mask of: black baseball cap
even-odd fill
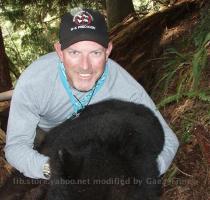
[[[62,51],[63,50],[73,44],[80,41],[92,41],[96,42],[100,44],[106,48],[108,47],[109,37],[107,25],[104,16],[98,11],[90,9],[78,9],[76,12],[72,13],[66,13],[61,19],[60,29],[59,34],[59,38],[61,46]]]

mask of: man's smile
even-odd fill
[[[86,73],[87,74],[79,73],[79,77],[83,79],[88,79],[92,77],[92,74]]]

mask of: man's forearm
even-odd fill
[[[43,165],[47,162],[49,158],[41,154],[29,147],[25,145],[15,144],[9,145],[11,144],[7,144],[5,148],[5,155],[8,162],[14,167],[26,176],[32,178],[38,179],[39,178],[46,179],[43,174]]]

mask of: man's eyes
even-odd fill
[[[69,54],[73,56],[76,56],[81,55],[81,52],[74,50],[70,50],[72,51],[68,51]],[[89,55],[96,56],[101,56],[102,55],[102,51],[93,51],[89,53],[91,54]]]

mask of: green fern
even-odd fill
[[[186,39],[191,46],[193,41],[195,49],[194,52],[183,53],[178,51],[174,48],[170,48],[166,50],[164,58],[166,54],[167,63],[164,67],[165,73],[157,84],[156,88],[157,87],[163,87],[163,91],[166,92],[170,85],[176,84],[176,93],[162,99],[163,100],[159,103],[159,107],[165,106],[167,104],[181,100],[183,98],[195,98],[205,102],[210,102],[210,94],[209,90],[205,90],[205,88],[201,88],[200,81],[201,83],[202,74],[204,70],[207,66],[208,56],[207,51],[207,47],[210,42],[210,9],[205,9],[201,15],[201,20],[199,24],[193,33],[192,38]],[[173,81],[174,77],[176,77],[176,83]]]
[[[202,70],[206,67],[207,63],[208,56],[207,54],[206,45],[210,40],[210,33],[208,33],[205,37],[204,41],[201,46],[194,55],[193,58],[192,62],[192,66],[193,84],[193,89],[194,91],[198,91],[199,87],[200,77],[201,79],[201,74]]]
[[[169,56],[174,56],[176,57],[170,60],[165,64],[163,68],[164,68],[166,72],[165,72],[163,76],[157,83],[154,88],[156,88],[160,86],[161,85],[163,85],[163,91],[166,92],[167,92],[168,87],[172,81],[175,76],[178,72],[179,71],[186,68],[186,66],[189,66],[189,60],[190,56],[189,54],[185,54],[179,53],[176,49],[172,48],[168,48],[170,49],[167,49],[164,55],[165,58],[169,58]]]
[[[178,91],[175,95],[171,95],[163,99],[157,106],[159,109],[164,106],[173,102],[177,102],[183,98],[187,98],[186,97],[190,99],[196,98],[201,100],[205,102],[210,102],[210,95],[208,94],[209,90],[205,91],[201,91],[198,93],[195,91],[184,92],[180,93]]]

